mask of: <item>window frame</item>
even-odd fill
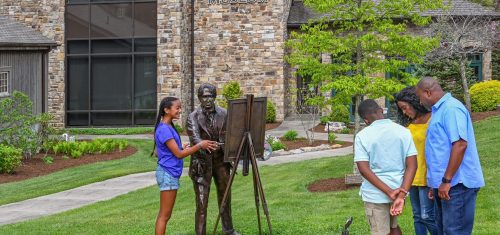
[[[11,88],[12,87],[11,85],[12,81],[11,76],[11,68],[9,67],[0,67],[0,80],[2,74],[6,74],[6,91],[0,91],[0,98],[5,97],[11,96],[10,95],[12,91]]]

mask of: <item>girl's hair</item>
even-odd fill
[[[420,100],[416,94],[415,88],[414,86],[410,86],[403,89],[398,93],[394,95],[395,102],[396,104],[398,117],[398,121],[401,125],[406,126],[410,124],[412,120],[408,116],[404,115],[403,111],[401,110],[397,104],[398,101],[408,102],[407,103],[412,106],[416,113],[416,116],[422,115],[430,112],[430,111],[420,104]]]
[[[158,113],[155,125],[154,132],[155,137],[156,135],[156,131],[162,118],[166,113],[165,112],[165,108],[170,109],[172,106],[174,101],[180,100],[178,98],[174,97],[166,97],[161,100],[158,110]],[[156,139],[154,139],[154,143],[153,150],[151,154],[151,156],[153,155],[155,150],[156,144]],[[172,121],[172,119],[169,124],[173,127],[175,131],[179,134]]]

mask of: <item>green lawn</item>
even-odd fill
[[[357,189],[332,193],[309,193],[305,187],[316,180],[333,177],[341,177],[352,170],[352,156],[333,158],[326,158],[297,163],[261,167],[261,174],[270,213],[274,234],[340,234],[342,224],[348,216],[354,216],[354,222],[351,228],[351,234],[369,234],[369,230],[364,214],[363,206]],[[152,186],[113,199],[63,213],[27,222],[0,227],[0,234],[153,234],[154,223],[158,208],[159,195],[157,187]],[[500,169],[498,158],[500,154],[500,117],[496,117],[475,124],[475,131],[487,186],[479,191],[474,234],[497,234],[500,227],[499,183],[495,179]],[[233,219],[236,228],[244,234],[258,234],[251,176],[243,177],[239,173],[233,186]],[[172,218],[166,234],[193,234],[194,195],[191,182],[187,177],[181,177],[181,185]],[[405,234],[413,234],[413,227],[409,203],[399,222]],[[212,190],[207,230],[212,230],[215,219],[216,200]],[[148,160],[146,164],[153,164],[153,160]]]

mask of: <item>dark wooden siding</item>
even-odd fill
[[[41,113],[44,109],[44,86],[43,88],[44,71],[42,65],[44,53],[43,51],[0,51],[0,69],[7,68],[10,72],[9,91],[11,92],[15,90],[22,92],[29,96],[33,104],[33,111],[36,113]]]

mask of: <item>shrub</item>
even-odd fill
[[[21,150],[23,155],[28,158],[40,151],[44,142],[48,141],[50,134],[56,131],[48,126],[52,117],[48,114],[33,115],[32,110],[32,103],[27,95],[17,91],[14,91],[11,97],[0,100],[0,144],[12,146]]]
[[[52,144],[46,151],[52,150],[53,154],[63,154],[71,156],[73,158],[78,158],[85,154],[108,153],[117,149],[122,152],[128,145],[128,140],[103,139],[96,139],[91,141],[69,142],[62,141]]]
[[[470,89],[470,93],[471,105],[472,111],[477,112],[488,111],[495,110],[497,105],[500,104],[500,81],[494,80],[490,80],[492,81],[487,81],[474,84]]]
[[[274,104],[270,101],[268,99],[266,107],[267,110],[266,113],[266,123],[274,123],[276,120],[276,108]]]
[[[320,119],[320,123],[324,125],[326,125],[326,123],[330,121],[330,117],[328,116],[321,116]]]
[[[328,141],[331,143],[333,143],[337,137],[334,133],[329,133],[328,136]]]
[[[46,156],[42,158],[43,162],[46,164],[52,164],[54,160],[54,158],[50,156]]]
[[[217,99],[218,103],[218,105],[224,108],[228,108],[228,100],[237,99],[242,97],[243,96],[243,92],[240,88],[239,82],[235,81],[231,81],[227,83],[223,86],[222,94],[223,98],[224,99]]]
[[[298,132],[294,130],[288,130],[283,136],[284,139],[290,141],[292,141],[297,140],[298,134]]]
[[[349,123],[350,122],[349,111],[346,105],[332,105],[331,112],[328,116],[330,121],[337,122]]]
[[[4,145],[0,145],[0,172],[3,173],[12,173],[16,167],[20,166],[21,165],[22,155],[22,150],[11,146]]]

